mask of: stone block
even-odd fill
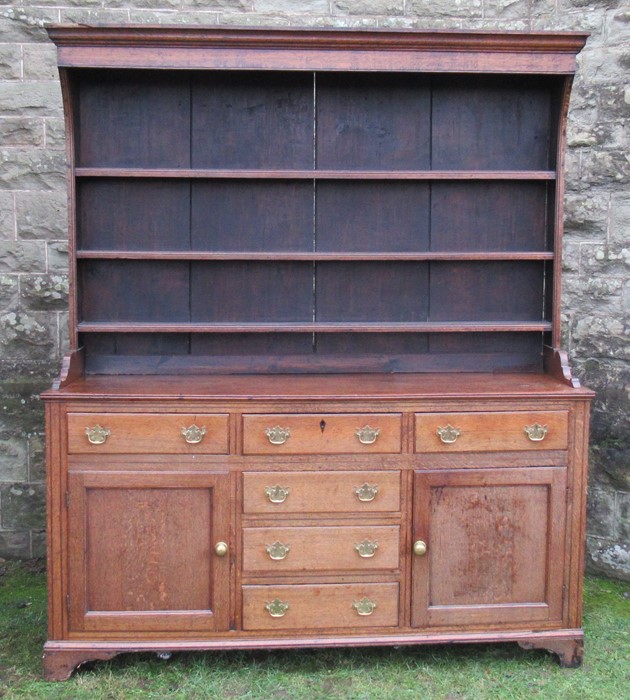
[[[253,5],[254,11],[263,13],[274,14],[304,14],[302,15],[328,13],[329,9],[329,5],[328,0],[304,0],[298,3],[291,0],[253,0]]]
[[[44,272],[46,268],[46,257],[45,244],[37,241],[20,241],[0,240],[0,273],[15,272]]]
[[[528,19],[533,15],[539,15],[545,13],[549,8],[549,3],[544,0],[484,0],[484,18],[511,19]]]
[[[621,193],[613,193],[611,204],[611,216],[610,239],[613,242],[618,243],[630,241],[630,193],[623,192]]]
[[[388,16],[402,15],[404,12],[404,4],[403,0],[333,0],[332,5],[332,9],[333,13],[341,14],[370,15],[374,14]]]
[[[254,10],[254,0],[182,0],[182,7],[187,8],[194,9],[198,8],[206,10]],[[299,3],[298,7],[301,7],[302,3]],[[293,3],[295,7],[297,3]]]
[[[27,446],[26,439],[21,436],[5,436],[0,438],[0,481],[26,481],[28,478],[28,467]]]
[[[20,282],[21,308],[31,310],[63,310],[67,308],[69,283],[67,276],[59,275],[22,275]]]
[[[47,551],[47,542],[45,529],[35,529],[31,531],[31,537],[32,557],[37,558],[45,558]]]
[[[0,274],[0,310],[10,310],[17,307],[19,295],[19,279],[18,275],[6,274]]]
[[[607,538],[615,538],[615,492],[598,489],[590,489],[587,501],[587,532],[591,535]]]
[[[32,148],[34,149],[1,149],[0,154],[0,170],[4,173],[0,182],[0,189],[25,190],[59,190],[65,187],[65,154],[61,151],[54,151]]]
[[[0,45],[0,80],[17,80],[21,79],[22,61],[21,47],[19,45],[4,43]]]
[[[562,267],[565,273],[578,273],[579,269],[581,252],[580,250],[581,246],[577,243],[571,242],[565,240],[563,247]]]
[[[44,147],[44,123],[42,119],[25,117],[4,117],[0,119],[0,140],[4,146],[27,146]]]
[[[5,43],[16,42],[49,41],[45,28],[47,24],[59,22],[59,10],[55,8],[33,7],[29,5],[24,7],[10,7],[0,10],[0,35]]]
[[[618,492],[617,495],[617,538],[624,542],[630,544],[630,493]]]
[[[100,7],[101,3],[96,1],[95,7],[62,7],[60,10],[60,20],[62,23],[95,24],[103,23],[106,24],[119,24],[123,25],[129,23],[129,12],[125,9],[105,9]],[[79,4],[86,4],[81,2]]]
[[[10,311],[0,315],[0,349],[5,359],[21,359],[25,358],[40,359],[48,358],[52,359],[56,356],[57,342],[57,329],[56,318],[48,312],[16,312]]]
[[[630,247],[624,247],[622,241],[620,244],[612,243],[608,245],[594,244],[583,244],[581,247],[581,273],[589,275],[601,275],[605,274],[622,276],[627,275],[630,268]]]
[[[628,341],[628,329],[621,313],[619,313],[619,318],[614,318],[608,315],[589,315],[578,318],[572,331],[572,341],[575,352],[583,356],[596,356],[613,357],[619,360],[630,360],[630,345]]]
[[[8,82],[0,83],[0,114],[6,116],[59,116],[62,112],[62,102],[60,84],[56,81],[34,81],[30,82]]]
[[[28,481],[33,482],[43,482],[45,479],[45,443],[44,434],[32,434],[28,436]]]
[[[67,211],[67,196],[64,189],[52,192],[17,192],[15,196],[16,204],[16,220],[18,236],[22,239],[31,239],[66,240],[68,236]]]
[[[45,130],[45,139],[46,147],[49,148],[65,149],[66,143],[65,125],[63,119],[51,117],[44,120]]]
[[[57,66],[57,58],[55,46],[51,43],[40,44],[23,44],[23,71],[25,80],[52,80],[57,81],[59,77]]]
[[[459,19],[481,18],[483,14],[483,5],[482,0],[407,0],[406,7],[406,12],[408,15],[429,16],[446,16]]]
[[[15,213],[14,194],[10,192],[0,190],[0,240],[13,240],[15,237]]]
[[[68,242],[60,241],[58,242],[52,242],[47,245],[48,271],[51,273],[55,273],[68,274],[68,267],[69,263],[68,258]]]
[[[28,559],[32,556],[30,532],[22,530],[18,531],[12,530],[0,530],[0,557],[11,559]]]
[[[143,24],[171,24],[175,23],[189,25],[217,25],[220,23],[217,12],[208,12],[201,10],[194,11],[156,10],[137,10],[131,9],[129,22]]]
[[[586,549],[587,553],[586,560],[586,567],[588,571],[599,574],[628,581],[630,581],[630,545],[588,536],[587,539]]]
[[[608,226],[609,204],[610,195],[607,191],[593,189],[587,192],[579,194],[573,193],[568,193],[565,198],[565,230],[567,234],[577,233],[586,238],[595,240],[600,239],[604,240]]]
[[[0,484],[0,499],[1,525],[2,529],[10,529],[14,530],[45,527],[45,485],[18,482],[11,484]]]

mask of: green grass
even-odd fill
[[[404,700],[408,698],[456,700],[541,698],[557,700],[630,699],[630,585],[592,577],[586,578],[585,605],[586,653],[583,668],[571,670],[560,669],[555,658],[544,651],[524,651],[514,644],[414,647],[275,652],[181,653],[164,662],[152,654],[122,655],[112,661],[88,664],[64,683],[47,683],[41,680],[41,654],[45,633],[45,576],[36,564],[0,563],[0,698],[91,700],[129,700],[154,698],[174,700],[228,699],[259,700]]]

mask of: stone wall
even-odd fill
[[[0,1],[0,373],[2,388],[0,423],[0,556],[38,556],[44,552],[44,503],[43,412],[37,396],[57,372],[66,346],[67,258],[63,120],[54,49],[43,28],[50,22],[189,23],[239,25],[449,28],[515,30],[587,30],[592,34],[581,56],[570,110],[565,251],[564,320],[565,344],[578,377],[598,392],[593,414],[592,484],[589,503],[588,566],[630,580],[630,344],[627,337],[630,302],[630,157],[628,147],[630,108],[630,6],[617,0],[339,0],[72,0]]]

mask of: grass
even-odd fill
[[[38,563],[0,563],[0,699],[134,700],[141,699],[198,700],[379,700],[432,699],[455,700],[543,698],[557,700],[630,699],[630,584],[591,577],[586,579],[585,602],[586,653],[582,669],[562,670],[552,655],[542,651],[524,651],[514,644],[320,650],[301,650],[286,652],[175,653],[169,661],[158,660],[154,654],[122,655],[110,661],[86,665],[66,683],[47,683],[41,680],[41,650],[45,635],[46,578]]]

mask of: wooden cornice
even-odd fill
[[[346,29],[284,29],[130,25],[116,26],[53,25],[48,28],[49,36],[59,48],[59,64],[63,67],[93,67],[205,69],[350,70],[376,70],[531,73],[569,74],[575,71],[575,56],[584,45],[588,34],[575,32],[547,32],[429,31],[372,29],[368,30]]]

